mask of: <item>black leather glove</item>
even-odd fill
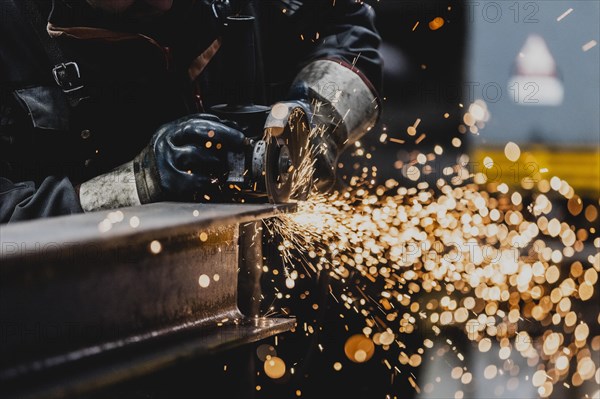
[[[80,188],[80,202],[85,211],[123,207],[166,200],[175,201],[192,201],[219,191],[219,183],[226,180],[228,173],[227,154],[231,152],[242,152],[246,138],[231,122],[223,121],[214,115],[206,114],[198,114],[179,119],[161,126],[151,139],[149,144],[134,160],[115,169],[106,175],[102,175],[82,184]]]
[[[227,153],[232,152],[242,152],[245,136],[231,125],[210,114],[199,114],[168,123],[160,127],[146,148],[134,161],[136,180],[141,203],[155,202],[159,200],[189,201],[194,200],[196,195],[208,193],[215,188],[214,182],[224,181],[228,173]]]

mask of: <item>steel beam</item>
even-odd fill
[[[293,205],[224,205],[160,203],[113,212],[103,212],[55,218],[0,227],[0,393],[51,397],[72,396],[166,367],[182,359],[209,354],[265,338],[292,328],[295,320],[244,316],[238,309],[238,268],[255,270],[262,260],[262,256],[243,256],[251,261],[251,265],[240,264],[240,240],[246,254],[252,246],[261,247],[261,234],[239,236],[239,232],[258,232],[255,221],[293,210]],[[258,288],[242,289],[254,297],[240,299],[240,303],[252,303]]]

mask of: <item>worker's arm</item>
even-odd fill
[[[224,181],[228,172],[226,159],[228,152],[241,151],[245,138],[238,130],[221,122],[217,117],[205,113],[182,118],[159,127],[148,145],[137,157],[107,173],[98,176],[75,187],[67,176],[46,176],[38,186],[33,181],[15,182],[5,177],[0,177],[0,223],[3,223],[105,209],[113,209],[164,200],[190,201],[218,190],[218,181]],[[6,124],[0,131],[4,141],[15,138],[15,126]],[[11,166],[4,146],[0,160],[4,165],[2,173]]]
[[[221,191],[220,184],[225,181],[229,172],[227,160],[227,154],[231,152],[242,152],[246,137],[233,126],[211,114],[196,114],[165,124],[158,129],[146,147],[133,160],[122,165],[107,174],[101,175],[81,184],[79,188],[79,197],[84,211],[91,211],[105,209],[112,209],[161,201],[192,201],[201,200],[204,196],[213,197]]]
[[[51,99],[55,90],[44,91],[40,88],[32,88],[27,91],[18,91],[27,104],[20,99],[15,91],[4,90],[8,85],[4,85],[0,89],[0,223],[5,223],[52,216],[64,215],[82,212],[75,189],[69,178],[64,174],[47,170],[46,161],[41,161],[39,155],[48,156],[52,149],[39,141],[35,147],[31,145],[38,136],[45,140],[49,137],[61,137],[63,124],[57,109],[50,106],[51,100],[45,103],[36,99],[37,93]],[[57,164],[62,161],[56,160],[50,164]],[[0,63],[0,68],[5,64]]]
[[[381,88],[383,62],[379,49],[381,42],[381,38],[375,27],[375,13],[373,8],[361,1],[350,0],[324,1],[320,0],[307,4],[311,13],[317,13],[314,17],[315,24],[312,28],[319,36],[310,52],[304,56],[307,66],[314,61],[327,59],[340,61],[343,65],[347,66],[359,74],[361,79],[367,84],[374,95],[378,94]]]
[[[32,177],[24,177],[25,173],[22,169],[34,170],[38,167],[31,162],[25,161],[20,153],[21,143],[30,141],[33,136],[33,124],[37,125],[44,135],[55,134],[55,130],[63,127],[63,123],[56,111],[35,100],[35,84],[42,84],[37,77],[46,76],[50,79],[50,68],[44,60],[42,51],[34,34],[27,23],[18,12],[14,1],[1,1],[1,10],[4,18],[0,26],[0,36],[2,40],[0,47],[0,223],[4,223],[43,217],[77,213],[82,211],[73,185],[67,177],[58,175],[32,181]],[[22,92],[22,100],[16,94],[16,87],[29,87],[28,93]],[[23,101],[29,101],[32,107],[27,107]]]
[[[0,223],[6,223],[46,217],[64,215],[82,212],[75,189],[68,178],[64,177],[49,176],[37,187],[33,181],[19,182],[15,183],[0,176]]]
[[[380,113],[379,93],[382,71],[382,61],[379,51],[381,39],[374,26],[375,13],[369,5],[351,0],[341,0],[335,2],[323,1],[315,2],[310,7],[310,12],[320,12],[322,16],[316,18],[319,25],[313,27],[319,36],[314,46],[305,57],[306,63],[296,77],[293,86],[306,85],[310,92],[311,99],[317,97],[329,103],[342,121],[343,129],[339,134],[342,146],[352,144],[374,126]],[[321,3],[318,10],[316,3]]]
[[[315,165],[318,189],[325,192],[334,181],[338,154],[345,148],[352,144],[374,127],[382,110],[379,95],[382,77],[382,61],[379,51],[381,39],[374,26],[374,11],[369,5],[351,0],[338,0],[334,2],[328,1],[304,2],[303,18],[310,22],[306,24],[307,35],[318,38],[303,58],[303,65],[293,82],[288,98],[294,100],[303,100],[309,102],[313,111],[313,123],[320,128],[319,134],[312,139],[316,160]]]

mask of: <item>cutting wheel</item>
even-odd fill
[[[286,124],[280,129],[267,129],[267,144],[265,172],[266,188],[269,199],[273,203],[286,203],[292,201],[305,200],[308,196],[312,182],[310,174],[306,165],[308,164],[304,158],[309,156],[308,139],[310,131],[310,127],[306,111],[300,106],[289,107]]]

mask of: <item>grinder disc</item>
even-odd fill
[[[265,168],[266,189],[269,199],[273,203],[286,203],[291,201],[306,200],[310,191],[312,180],[310,170],[310,163],[305,158],[309,156],[308,139],[310,131],[310,126],[307,114],[303,107],[295,103],[280,103],[275,106],[265,126],[265,133],[267,145]]]

